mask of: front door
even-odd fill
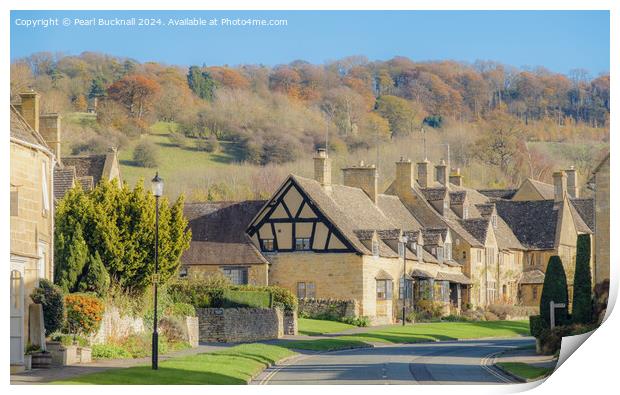
[[[10,363],[14,365],[19,365],[24,363],[24,303],[24,288],[23,273],[18,270],[11,270],[10,287]]]

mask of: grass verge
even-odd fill
[[[549,375],[553,372],[553,368],[538,367],[524,363],[518,362],[501,362],[496,364],[503,369],[516,376],[528,380],[534,380],[543,378]]]
[[[329,338],[331,339],[325,339],[293,341],[287,341],[278,344],[282,346],[291,349],[316,351],[332,351],[357,348],[365,348],[372,347],[372,345],[362,341],[353,339]]]
[[[138,366],[122,369],[112,369],[107,371],[80,376],[63,381],[53,382],[57,384],[94,384],[139,385],[152,384],[156,385],[171,384],[179,385],[220,384],[246,384],[253,377],[267,367],[280,360],[296,354],[287,348],[281,346],[253,343],[235,346],[222,351],[176,358],[160,362],[159,370],[153,371],[149,365]]]
[[[299,318],[298,323],[298,330],[300,334],[306,335],[313,336],[332,333],[338,332],[357,327],[352,325],[336,321],[321,320],[305,318]]]

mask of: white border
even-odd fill
[[[613,22],[618,19],[619,6],[617,1],[607,0],[519,0],[469,0],[442,0],[393,1],[337,3],[333,1],[320,0],[276,1],[272,0],[254,1],[231,0],[211,4],[206,1],[177,0],[164,4],[125,0],[92,0],[88,2],[71,0],[57,0],[52,3],[44,0],[5,0],[0,3],[3,13],[3,21],[0,25],[0,36],[2,59],[2,87],[1,104],[5,109],[9,103],[10,31],[10,9],[36,10],[41,9],[68,10],[72,9],[101,10],[159,9],[164,10],[184,9],[243,10],[284,10],[288,9],[311,10],[363,9],[370,10],[393,10],[408,9],[431,10],[524,10],[577,10],[588,9],[611,10],[611,30],[610,73],[618,73],[618,28]],[[317,391],[333,393],[345,391],[374,394],[378,391],[409,394],[413,391],[427,393],[501,393],[521,391],[535,387],[532,391],[536,393],[592,393],[600,391],[614,391],[618,386],[615,382],[618,375],[615,358],[619,348],[620,320],[616,312],[587,340],[587,346],[579,348],[543,385],[493,386],[401,386],[382,389],[372,386],[357,386],[353,388],[331,387],[260,388],[179,386],[134,388],[125,390],[144,390],[154,394],[214,392],[228,394],[237,394],[241,391],[256,393],[286,393],[292,390],[296,393],[307,393]],[[42,391],[53,394],[81,393],[87,391],[96,394],[106,394],[115,389],[107,387],[82,387],[48,386],[44,388],[30,388],[13,386],[7,389],[12,392],[24,392]],[[1,212],[5,213],[0,240],[6,263],[9,257],[9,204],[8,187],[0,195]],[[1,147],[4,159],[0,171],[6,181],[9,177],[8,112],[0,113],[6,142]],[[610,300],[615,300],[618,284],[618,252],[612,249],[611,253],[612,269],[612,282]],[[618,112],[616,78],[611,78],[611,98],[612,114]],[[612,171],[611,201],[619,201],[617,187],[620,174]],[[9,372],[8,341],[0,342],[5,364],[5,372]],[[8,315],[8,298],[5,292],[4,303],[0,304],[1,314]],[[613,206],[611,224],[619,223],[620,217]],[[618,134],[614,115],[611,125],[611,136]],[[1,338],[8,339],[8,327],[3,324]],[[616,228],[612,226],[610,238],[617,241]],[[612,137],[611,150],[616,151],[616,139]],[[8,373],[3,384],[9,385]],[[614,159],[611,168],[617,168]]]

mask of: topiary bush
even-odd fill
[[[93,334],[99,329],[104,311],[104,306],[102,301],[97,297],[87,294],[70,294],[65,297],[65,303],[67,311],[67,327],[71,333],[77,333],[87,335]]]
[[[537,338],[541,335],[542,331],[546,329],[545,323],[542,318],[539,315],[529,316],[530,330],[530,334],[535,337]]]
[[[574,323],[588,324],[592,322],[593,312],[592,280],[591,276],[590,259],[591,255],[590,248],[590,235],[584,234],[578,236],[577,243],[576,265],[573,286],[574,285],[572,319]]]
[[[568,291],[566,275],[562,262],[559,256],[552,256],[547,266],[541,297],[540,308],[540,315],[544,322],[547,328],[550,328],[550,302],[553,301],[556,303],[565,303],[568,307]],[[555,308],[555,316],[556,324],[561,325],[568,321],[568,315],[567,308]]]
[[[60,288],[52,283],[51,281],[44,279],[40,279],[38,287],[34,289],[30,297],[34,303],[42,305],[46,335],[48,335],[59,330],[63,327],[65,320],[65,306],[63,294]]]

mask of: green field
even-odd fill
[[[197,150],[194,146],[195,142],[193,139],[187,139],[187,147],[178,147],[171,143],[168,136],[171,130],[176,131],[176,124],[167,122],[158,122],[151,127],[151,133],[131,142],[118,153],[123,177],[131,186],[140,179],[149,180],[153,177],[155,169],[141,167],[136,165],[133,160],[133,153],[135,146],[145,139],[151,142],[158,148],[160,163],[157,170],[169,180],[172,175],[176,175],[180,171],[198,176],[202,172],[217,169],[235,162],[234,152],[229,143],[221,142],[221,151],[214,153],[209,153]]]
[[[501,362],[497,364],[500,366],[500,367],[516,376],[520,377],[527,380],[533,380],[540,379],[549,375],[553,372],[553,368],[539,367],[519,362]]]
[[[300,334],[308,335],[313,336],[324,334],[339,332],[343,331],[348,329],[355,328],[355,326],[340,322],[335,321],[321,320],[312,319],[304,318],[299,318],[298,323],[298,329]]]
[[[162,361],[157,371],[153,371],[149,365],[140,366],[121,369],[114,369],[98,373],[81,376],[64,381],[58,381],[54,384],[140,384],[144,385],[179,384],[246,384],[253,377],[272,364],[284,358],[294,355],[294,352],[284,347],[254,343],[239,345],[226,350],[205,354],[201,354]]]

